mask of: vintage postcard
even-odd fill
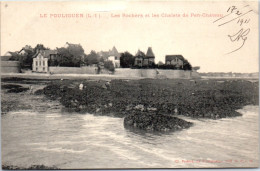
[[[25,2],[11,1],[1,1],[1,155],[2,169],[118,169],[189,168],[255,168],[259,166],[259,119],[259,73],[258,64],[259,44],[258,1],[182,1],[103,1],[63,1],[52,2],[29,1]]]

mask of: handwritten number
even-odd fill
[[[230,8],[232,10],[230,12],[233,13],[233,11],[237,9],[236,6],[232,6],[228,8],[227,13],[228,11],[229,13]]]
[[[242,19],[238,19],[237,23],[241,24],[240,25],[241,27],[243,23],[244,24],[245,22],[245,24],[249,23],[250,19],[245,19],[247,20]]]
[[[237,15],[240,15],[243,14],[239,11],[236,12]]]

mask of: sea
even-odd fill
[[[38,165],[53,166],[63,169],[86,169],[97,168],[101,169],[112,168],[199,168],[238,167],[257,167],[259,162],[258,151],[258,116],[259,106],[246,106],[237,111],[244,115],[237,117],[214,120],[210,119],[196,119],[185,117],[180,117],[194,123],[192,127],[180,131],[164,133],[154,132],[146,132],[138,130],[132,130],[124,128],[123,122],[123,118],[118,118],[107,116],[99,116],[87,113],[83,114],[74,113],[63,111],[58,108],[37,112],[34,110],[25,110],[9,112],[1,117],[2,149],[2,164],[7,165],[12,165],[20,167],[28,167],[32,165]]]

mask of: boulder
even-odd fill
[[[168,115],[161,114],[149,113],[139,112],[138,114],[137,112],[126,116],[124,119],[124,124],[125,128],[135,128],[143,130],[152,131],[172,131],[179,130],[183,129],[188,128],[193,125],[192,124],[191,122],[188,122],[182,119]]]

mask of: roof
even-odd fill
[[[44,56],[47,57],[52,54],[56,54],[55,55],[57,54],[57,50],[44,50],[43,53],[44,51]]]
[[[115,45],[112,49],[112,50],[109,51],[111,56],[113,55],[114,56],[118,56],[119,54],[116,48],[115,49]]]
[[[4,56],[11,56],[9,57],[13,56],[16,56],[18,54],[16,52],[12,52],[8,51],[9,52],[6,52]]]
[[[39,56],[37,55],[41,53],[42,54],[44,58],[48,58],[51,56],[49,55],[56,54],[54,55],[58,54],[57,51],[58,50],[41,50],[33,56],[33,58]]]
[[[155,57],[154,53],[153,52],[151,47],[148,47],[147,54],[146,52],[146,57]]]
[[[28,49],[23,48],[18,52],[19,54],[24,50],[27,54],[31,52],[33,51]]]
[[[118,53],[117,48],[116,50],[115,46],[111,49],[113,50],[105,51],[100,51],[98,54],[103,57],[108,58],[106,57],[113,56],[120,57],[121,55],[122,54]]]
[[[170,61],[176,58],[177,58],[183,61],[185,60],[183,56],[181,55],[166,55],[165,59],[167,60],[165,61]]]
[[[146,55],[143,53],[143,52],[138,49],[138,51],[135,56],[140,57],[138,56],[143,57]]]

